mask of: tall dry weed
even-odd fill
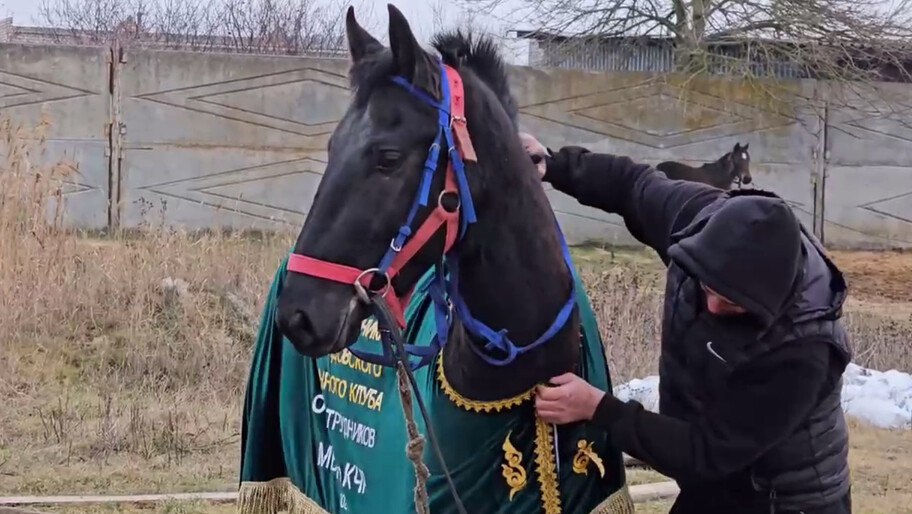
[[[240,235],[192,234],[147,225],[139,232],[97,237],[71,229],[65,221],[66,190],[79,174],[78,165],[66,162],[50,163],[43,151],[50,121],[28,128],[4,119],[0,121],[0,397],[9,400],[0,413],[0,461],[9,453],[15,475],[0,475],[0,490],[8,476],[19,476],[27,484],[39,479],[28,473],[36,466],[97,460],[114,463],[119,455],[166,459],[164,465],[178,465],[188,453],[217,451],[238,438],[239,404],[245,382],[255,322],[272,274],[291,241],[287,234],[254,239]],[[42,449],[36,454],[24,450],[31,446]]]
[[[657,288],[656,274],[633,266],[619,266],[605,270],[583,269],[580,276],[586,284],[592,306],[598,320],[614,385],[620,384],[631,379],[655,373],[660,347],[661,289]]]
[[[264,292],[263,285],[288,243],[287,236],[257,242],[238,236],[215,234],[193,236],[173,230],[148,230],[140,237],[91,238],[67,229],[63,222],[66,182],[79,172],[73,163],[41,164],[47,161],[41,154],[49,122],[29,130],[6,120],[0,122],[0,243],[0,339],[8,344],[61,345],[79,374],[91,381],[103,376],[113,386],[124,385],[177,390],[186,386],[203,386],[236,395],[246,364],[248,341],[234,336],[250,321],[229,308],[232,303],[257,307]]]
[[[46,121],[29,131],[7,119],[0,119],[0,160],[3,164],[0,176],[0,265],[0,335],[4,340],[12,338],[23,327],[35,321],[41,308],[60,306],[57,302],[42,294],[42,287],[54,286],[40,277],[54,272],[53,266],[60,261],[53,256],[69,254],[72,241],[60,236],[59,228],[62,220],[62,192],[65,180],[74,170],[64,163],[47,167],[40,166],[48,122]]]

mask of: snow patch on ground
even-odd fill
[[[912,430],[912,374],[891,370],[883,372],[850,364],[843,374],[842,407],[848,417],[856,418],[880,428]],[[614,394],[621,400],[637,400],[647,409],[657,413],[659,398],[659,376],[650,376],[642,379],[635,379],[614,388]]]

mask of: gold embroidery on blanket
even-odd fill
[[[509,500],[512,501],[515,494],[526,486],[527,482],[526,471],[521,465],[522,459],[522,455],[514,446],[510,440],[512,429],[507,435],[503,444],[504,456],[507,463],[502,465],[502,474],[507,484],[510,488],[509,495]]]
[[[553,443],[552,426],[537,416],[535,422],[536,426],[535,449],[538,479],[540,486],[542,503],[545,514],[561,514],[561,504]]]
[[[599,455],[593,449],[593,443],[581,439],[578,443],[578,450],[573,459],[573,471],[578,474],[588,475],[588,467],[590,462],[594,463],[599,471],[601,477],[604,478],[605,474],[605,470],[603,462]]]

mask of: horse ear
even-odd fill
[[[346,31],[350,54],[353,62],[357,62],[366,56],[382,49],[382,44],[372,36],[362,27],[358,23],[355,17],[354,7],[350,6],[347,11],[346,18]]]
[[[735,147],[734,145],[733,153],[738,153],[741,149],[743,147],[741,147],[739,142],[736,142]]]
[[[424,88],[429,92],[433,92],[430,68],[426,54],[417,41],[412,32],[408,22],[402,13],[393,4],[388,4],[389,18],[389,39],[396,73],[410,81],[413,85]]]
[[[742,150],[747,150],[749,146],[749,143],[745,144],[742,148]]]

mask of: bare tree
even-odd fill
[[[237,51],[252,51],[256,53],[281,53],[294,54],[316,50],[337,50],[345,48],[343,10],[335,6],[322,6],[315,0],[226,0],[216,11],[216,23]]]
[[[38,12],[44,23],[57,29],[57,39],[84,44],[100,44],[116,39],[122,44],[160,48],[247,53],[279,54],[344,55],[343,5],[319,0],[43,0]]]
[[[636,71],[655,72],[654,81],[673,81],[684,98],[695,85],[711,74],[738,78],[751,87],[752,102],[762,102],[771,110],[813,109],[821,112],[831,106],[860,106],[867,109],[909,112],[912,106],[880,86],[880,81],[912,82],[912,0],[459,0],[464,4],[482,8],[490,14],[500,11],[505,21],[520,21],[534,29],[531,35],[538,40],[544,62],[532,63],[549,67],[596,67],[595,58],[613,58],[616,64],[627,64]],[[795,84],[772,79],[784,77],[821,79],[811,98],[795,98]],[[643,45],[659,46],[658,51],[644,52]],[[656,60],[657,55],[671,55],[668,61]]]
[[[550,43],[595,45],[607,38],[623,38],[630,44],[662,37],[675,48],[675,70],[695,73],[723,71],[727,74],[755,75],[776,64],[789,66],[802,76],[857,80],[879,78],[885,73],[908,75],[905,65],[909,59],[907,44],[912,41],[912,2],[908,0],[514,0],[527,9],[526,19],[539,26],[542,35],[555,36]],[[503,0],[464,0],[468,3],[480,3],[495,6]]]

